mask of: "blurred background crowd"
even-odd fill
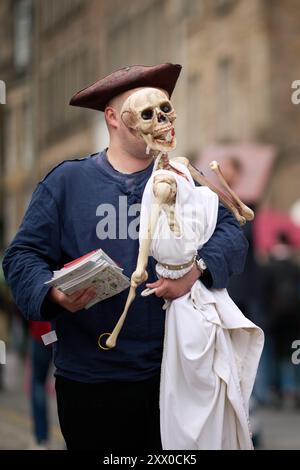
[[[134,64],[152,65],[163,62],[181,63],[184,68],[172,100],[177,112],[177,155],[186,156],[214,182],[208,165],[211,160],[218,160],[228,181],[244,201],[256,211],[255,220],[243,227],[249,242],[249,252],[243,275],[233,278],[229,287],[230,294],[243,312],[265,330],[266,342],[253,395],[251,415],[256,448],[300,448],[300,366],[291,358],[300,337],[300,107],[292,98],[294,81],[299,79],[300,31],[299,0],[0,0],[0,78],[6,85],[6,102],[0,106],[0,256],[16,232],[37,182],[54,166],[64,159],[81,157],[103,149],[108,141],[102,113],[67,106],[74,93],[115,69]],[[0,449],[62,448],[62,439],[58,430],[51,370],[51,350],[43,345],[40,336],[50,330],[50,324],[28,325],[12,301],[0,270],[0,339],[6,343],[6,364],[0,364]]]

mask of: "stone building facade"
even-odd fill
[[[24,205],[32,192],[33,180],[31,171],[34,161],[34,143],[35,135],[34,131],[33,98],[33,56],[32,52],[33,40],[33,6],[31,0],[24,0],[19,2],[1,2],[0,11],[1,50],[0,55],[0,78],[6,83],[6,103],[0,106],[0,151],[1,171],[0,175],[1,191],[1,216],[3,230],[1,234],[2,243],[11,238],[24,211]]]
[[[5,225],[5,244],[10,240],[18,225],[36,182],[51,168],[64,159],[80,157],[101,149],[107,144],[107,137],[102,113],[69,107],[68,102],[73,93],[115,69],[136,63],[152,64],[166,61],[183,64],[184,68],[174,96],[174,102],[178,115],[177,125],[178,143],[177,154],[194,157],[210,144],[258,143],[275,145],[278,157],[270,183],[266,189],[265,202],[273,207],[286,210],[300,197],[298,182],[300,175],[299,141],[300,107],[291,102],[292,82],[300,78],[299,60],[300,48],[298,33],[300,25],[298,0],[159,0],[6,0],[0,3],[0,33],[1,37],[0,76],[7,84],[7,104],[0,106],[0,124],[1,188]]]

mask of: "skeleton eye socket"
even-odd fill
[[[141,112],[141,115],[142,119],[147,120],[151,120],[153,116],[153,110],[150,108],[146,109]]]
[[[167,102],[160,105],[160,107],[161,111],[165,113],[168,113],[172,111],[172,107],[170,103]]]

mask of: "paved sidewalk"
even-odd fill
[[[15,449],[24,450],[29,448],[31,443],[31,428],[30,409],[26,384],[27,366],[22,364],[14,354],[9,354],[7,360],[5,381],[6,387],[4,391],[0,393],[0,449],[5,450],[13,450]],[[262,440],[261,449],[300,449],[300,411],[288,411],[265,408],[258,411],[258,418],[261,424],[262,434]],[[51,425],[51,438],[50,449],[64,449],[64,442],[60,432],[57,415],[56,406],[55,395],[52,387],[52,392],[49,397]]]
[[[262,426],[262,449],[285,450],[300,450],[300,410],[287,410],[289,411],[270,409],[262,409],[259,414]]]
[[[16,355],[11,353],[7,355],[7,363],[5,366],[5,374],[4,378],[5,386],[4,390],[0,392],[0,450],[26,450],[30,448],[33,443],[31,418],[30,415],[30,406],[28,390],[28,364],[23,364]],[[51,441],[49,447],[51,449],[64,449],[64,442],[60,430],[57,416],[55,395],[53,388],[53,381],[50,381],[49,406],[50,428]]]

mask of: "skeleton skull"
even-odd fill
[[[176,113],[170,101],[164,92],[155,88],[143,88],[130,95],[125,101],[121,110],[121,117],[125,125],[130,129],[134,130],[137,134],[145,140],[147,147],[155,151],[166,152],[173,150],[176,146],[175,130],[173,124],[176,118]]]

